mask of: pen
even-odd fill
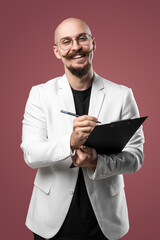
[[[81,116],[74,113],[63,110],[62,110],[59,112],[66,114],[77,117]],[[99,121],[97,121],[97,123],[102,123]]]

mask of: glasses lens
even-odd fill
[[[75,40],[78,42],[76,43],[82,46],[86,46],[90,44],[91,40],[92,37],[88,34],[86,33],[82,33],[84,34],[80,34]],[[67,39],[61,39],[59,43],[60,48],[63,50],[68,50],[72,47],[73,41],[73,39],[69,38],[65,38]]]
[[[60,40],[59,44],[62,49],[65,50],[69,49],[72,45],[72,39],[68,38],[66,39],[64,39]]]

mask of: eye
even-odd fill
[[[79,41],[86,41],[87,39],[87,37],[85,36],[80,36],[79,39]]]
[[[63,39],[65,40],[61,41],[61,44],[65,45],[69,45],[71,42],[71,40],[67,39]]]

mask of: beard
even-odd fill
[[[91,63],[89,62],[83,67],[74,67],[71,65],[68,67],[67,68],[72,74],[79,78],[81,78],[87,74],[91,66]],[[81,49],[77,51],[63,56],[63,57],[67,59],[71,59],[72,57],[76,56],[77,53],[81,54],[79,55],[89,56],[90,52],[92,52],[93,48],[87,51],[85,51]]]
[[[77,68],[79,67],[76,68],[72,66],[67,67],[70,72],[74,75],[79,78],[81,78],[87,74],[91,66],[91,63],[88,62],[83,68]]]

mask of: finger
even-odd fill
[[[80,146],[80,149],[85,153],[89,154],[90,155],[92,153],[93,149],[85,145],[81,145],[83,146]]]
[[[97,153],[95,149],[93,148],[91,148],[87,146],[84,145],[79,147],[82,149],[80,150],[84,152],[83,153],[87,154],[87,156],[93,158],[93,157],[97,157]]]
[[[88,120],[81,121],[75,120],[73,124],[74,129],[75,128],[80,127],[95,127],[96,126],[96,122]]]
[[[97,118],[93,116],[87,115],[81,115],[83,116],[79,116],[78,119],[81,121],[86,120],[97,121]]]
[[[83,121],[87,120],[90,121],[97,122],[98,119],[95,117],[87,115],[83,115],[76,118],[78,121]]]
[[[77,156],[76,163],[78,160],[78,163],[81,163],[87,160],[87,153],[83,152],[81,149],[77,149]]]
[[[79,134],[83,133],[81,134],[89,134],[93,131],[94,127],[88,126],[90,127],[86,126],[88,127],[79,127],[75,129],[75,133]]]
[[[80,148],[76,150],[77,156],[80,157],[84,156],[84,150],[83,152]]]

